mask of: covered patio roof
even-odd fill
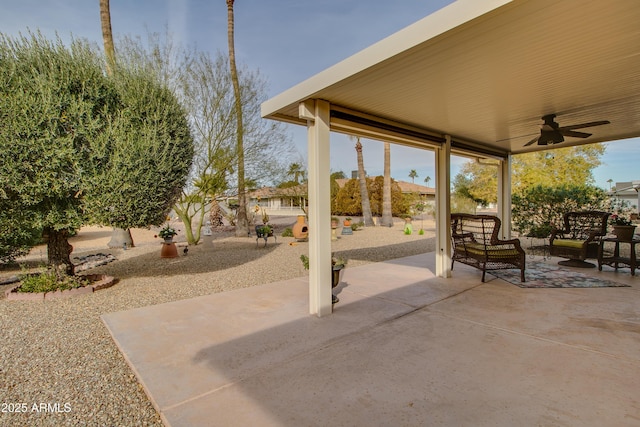
[[[439,145],[447,134],[452,136],[452,153],[470,152],[502,157],[506,155],[550,148],[535,144],[525,147],[526,143],[539,134],[542,115],[557,114],[556,121],[562,126],[605,120],[612,123],[582,130],[594,135],[585,139],[567,137],[561,146],[616,140],[640,136],[640,9],[637,0],[612,0],[607,2],[582,0],[459,0],[265,102],[262,106],[263,117],[306,125],[306,120],[299,116],[299,103],[318,98],[331,104],[331,130],[417,146]]]
[[[510,194],[510,155],[530,151],[630,138],[640,136],[640,9],[637,0],[611,0],[605,3],[594,0],[459,0],[261,104],[263,117],[308,126],[309,198],[310,312],[321,316],[331,312],[329,281],[330,254],[329,135],[332,131],[435,150],[436,168],[436,274],[441,277],[451,276],[450,214],[450,154],[498,159],[498,216],[502,218],[501,238],[509,238],[511,213]],[[549,145],[527,144],[541,134],[541,117],[553,114],[559,127],[596,122],[607,123],[573,130],[593,134],[585,138],[566,136],[561,144]],[[309,54],[313,54],[314,43],[310,43]]]

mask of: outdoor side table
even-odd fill
[[[610,237],[601,239],[598,252],[598,269],[602,271],[602,265],[608,265],[613,267],[617,270],[621,264],[623,264],[630,267],[632,276],[635,276],[636,262],[636,253],[635,248],[636,244],[640,243],[640,239],[635,238],[629,241],[622,241],[617,238]],[[630,253],[629,257],[620,256],[620,243],[625,243],[630,245]],[[604,251],[604,246],[606,242],[614,243],[614,252],[612,256],[605,256]]]

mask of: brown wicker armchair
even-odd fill
[[[607,221],[610,214],[608,212],[592,211],[582,211],[578,212],[571,212],[565,213],[563,218],[564,228],[553,230],[550,239],[550,255],[568,259],[558,263],[561,265],[583,268],[592,268],[596,265],[585,261],[585,259],[596,259],[598,254],[598,249],[601,238],[607,234]]]
[[[452,264],[456,261],[475,267],[482,271],[482,282],[485,282],[485,272],[491,270],[517,268],[521,270],[521,281],[525,282],[525,254],[518,239],[500,240],[498,234],[501,224],[500,219],[495,216],[487,215],[477,215],[454,213],[451,217],[452,245],[453,245]]]

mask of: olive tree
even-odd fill
[[[90,163],[94,168],[87,177],[92,190],[83,199],[93,222],[123,229],[144,227],[162,223],[173,205],[177,201],[188,176],[194,153],[192,138],[185,111],[171,91],[157,82],[152,76],[142,72],[117,68],[112,78],[119,97],[119,108],[116,114],[109,117],[109,123],[103,137],[94,139],[90,145],[91,159]]]
[[[37,243],[41,235],[40,229],[36,227],[31,218],[29,212],[19,209],[17,205],[11,201],[0,198],[0,262],[9,262],[15,260],[16,257],[26,254],[33,245]]]
[[[25,36],[14,40],[3,35],[0,39],[0,176],[5,200],[12,201],[17,209],[29,213],[32,223],[48,236],[48,260],[62,272],[73,273],[73,266],[69,258],[70,250],[67,240],[69,233],[79,228],[86,218],[82,203],[87,187],[83,180],[90,156],[90,142],[105,131],[117,97],[115,89],[103,76],[102,65],[98,57],[86,44],[74,42],[69,50],[58,40],[50,43],[40,35]]]
[[[2,203],[8,203],[26,217],[24,235],[35,228],[48,236],[48,262],[61,274],[73,274],[68,236],[83,224],[90,223],[126,227],[155,224],[174,201],[188,172],[193,148],[187,120],[177,101],[159,83],[139,73],[120,68],[118,78],[106,78],[104,57],[86,42],[74,40],[68,49],[60,40],[48,41],[38,33],[13,39],[0,34],[0,183]]]

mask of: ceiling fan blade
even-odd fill
[[[587,138],[593,134],[589,133],[586,133],[563,129],[561,132],[564,136],[579,138]]]
[[[526,148],[526,146],[530,146],[531,145],[537,141],[538,141],[539,137],[537,136],[531,140],[524,145]]]
[[[564,130],[569,130],[585,128],[589,127],[598,126],[606,124],[610,124],[610,121],[606,120],[602,121],[598,121],[579,124],[567,126],[564,126],[559,129]]]

